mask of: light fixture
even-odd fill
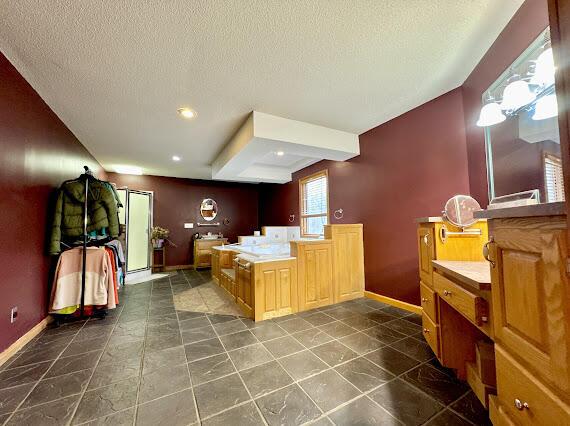
[[[509,111],[514,111],[532,102],[537,97],[529,88],[528,83],[522,80],[517,76],[515,76],[516,79],[508,84],[505,88],[503,94],[503,100],[500,106],[502,110]]]
[[[181,107],[183,108],[178,108],[177,111],[183,118],[190,119],[197,117],[195,116],[197,115],[195,111],[191,109],[186,107]]]
[[[532,120],[542,120],[554,117],[558,115],[557,99],[555,94],[552,94],[539,98],[535,105],[535,111],[532,117]]]
[[[555,68],[552,48],[549,47],[540,54],[536,61],[535,67],[535,71],[531,78],[530,83],[535,85],[542,86],[549,86],[554,84],[555,75]]]
[[[173,155],[172,158],[172,160],[177,162],[181,160],[181,157],[177,156],[178,155]]]
[[[277,151],[276,154],[278,156],[284,156],[284,151]]]
[[[117,173],[126,174],[137,175],[141,175],[144,173],[143,172],[142,168],[136,166],[122,165],[118,165],[114,167],[114,168]]]
[[[477,126],[482,127],[490,126],[505,121],[506,117],[502,111],[500,106],[496,102],[492,102],[484,105],[481,110],[479,118],[476,124]]]

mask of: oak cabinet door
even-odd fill
[[[566,393],[570,392],[570,295],[565,269],[567,251],[566,246],[565,225],[563,221],[543,218],[539,223],[537,219],[513,219],[498,221],[491,233],[493,241],[490,245],[490,258],[493,263],[491,269],[495,340],[504,348],[537,376]]]
[[[417,230],[419,261],[420,280],[429,287],[433,287],[432,272],[432,261],[435,257],[434,228],[432,225],[420,225]]]

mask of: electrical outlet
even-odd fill
[[[18,314],[18,310],[17,306],[16,306],[11,309],[11,314],[10,318],[12,324],[13,323],[16,321]]]

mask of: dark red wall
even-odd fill
[[[488,188],[487,179],[484,129],[475,125],[481,108],[481,98],[483,93],[510,65],[548,25],[548,15],[547,0],[526,0],[464,83],[462,87],[463,91],[467,147],[469,166],[469,176],[471,195],[477,199],[484,208],[488,203]]]
[[[171,266],[180,265],[188,265],[192,263],[192,235],[197,232],[204,233],[210,231],[214,233],[221,232],[233,242],[237,242],[237,235],[252,235],[254,230],[258,230],[258,189],[257,185],[151,176],[124,175],[115,173],[108,173],[108,178],[111,182],[115,182],[119,187],[126,186],[131,189],[154,191],[153,224],[169,229],[171,233],[170,239],[178,247],[167,247],[167,265]],[[199,210],[200,204],[204,198],[213,198],[218,204],[218,215],[213,222],[220,222],[221,226],[211,227],[196,227],[197,222],[206,222],[201,218]],[[184,222],[194,222],[195,229],[184,229]],[[222,223],[224,218],[231,220],[229,226]]]
[[[0,247],[0,259],[2,266],[2,278],[0,286],[0,352],[43,319],[47,312],[47,298],[52,258],[46,255],[49,208],[55,190],[62,181],[78,176],[83,170],[82,165],[89,165],[95,172],[101,173],[101,167],[2,54],[0,54],[0,193],[0,225],[2,236]],[[18,320],[10,325],[10,308],[18,306]]]
[[[360,140],[361,155],[346,162],[320,162],[295,174],[293,182],[283,185],[262,185],[260,199],[260,225],[286,225],[290,214],[295,214],[297,225],[299,212],[298,179],[322,169],[329,169],[330,213],[339,208],[344,209],[344,218],[340,220],[331,219],[331,223],[364,223],[364,236],[366,289],[387,296],[419,305],[418,267],[415,217],[439,215],[446,200],[457,193],[469,193],[462,94],[460,89],[456,89],[361,135]]]

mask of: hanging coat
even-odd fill
[[[103,182],[93,178],[82,177],[82,178],[64,183],[59,190],[56,203],[51,232],[49,254],[57,254],[61,252],[60,245],[61,241],[77,239],[83,235],[84,208],[85,194],[85,180],[89,180],[87,232],[97,231],[107,227],[110,237],[117,237],[119,233],[119,225],[117,203],[113,192]]]

